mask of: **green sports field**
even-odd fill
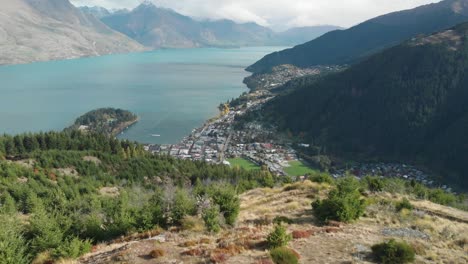
[[[234,158],[232,159],[228,159],[228,160],[233,168],[235,167],[239,167],[248,170],[256,170],[260,169],[260,167],[250,161],[243,158]]]
[[[291,164],[289,165],[291,166],[284,169],[287,174],[291,176],[302,176],[306,174],[315,172],[316,170],[313,169],[304,164],[303,162],[299,161],[292,161],[288,163]]]

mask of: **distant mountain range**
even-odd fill
[[[82,6],[78,7],[81,11],[88,14],[93,15],[98,18],[101,19],[108,16],[115,14],[122,14],[130,12],[130,10],[126,9],[107,9],[103,7],[99,6]]]
[[[414,9],[392,13],[369,20],[350,29],[330,32],[316,39],[296,47],[268,55],[247,69],[252,72],[265,72],[278,65],[291,64],[300,67],[308,67],[318,65],[352,64],[368,56],[384,49],[398,44],[405,40],[421,34],[428,34],[449,28],[468,20],[468,0],[446,0],[438,3],[422,6]]]
[[[66,59],[115,53],[123,53],[135,51],[141,51],[146,48],[122,34],[112,30],[95,17],[84,13],[74,6],[67,0],[9,0],[2,3],[0,14],[0,64],[11,64],[60,59]]]
[[[255,45],[264,45],[274,37],[273,31],[262,27],[252,23],[246,24],[237,24],[231,21],[226,20],[214,22],[199,22],[168,9],[159,8],[152,4],[148,3],[143,3],[132,11],[122,14],[115,14],[102,18],[102,21],[111,28],[124,34],[144,45],[153,48],[188,48],[208,46],[244,46],[248,44]]]
[[[89,14],[95,16],[95,17],[100,19],[107,16],[111,15],[113,12],[108,10],[105,8],[97,6],[87,7],[89,6],[83,6],[78,8],[84,13]]]
[[[261,26],[255,23],[246,23],[240,24],[230,20],[202,21],[196,20],[190,17],[182,15],[170,9],[160,8],[149,2],[144,2],[133,10],[128,12],[113,13],[106,16],[102,16],[102,10],[89,11],[102,17],[102,21],[111,28],[124,34],[144,45],[153,48],[182,48],[205,47],[226,47],[249,46],[276,45],[293,45],[301,43],[305,40],[311,40],[327,32],[339,28],[332,26],[324,26],[303,28],[291,30],[283,33],[277,33],[266,27]]]
[[[292,93],[282,96],[264,107],[264,114],[271,120],[278,123],[280,127],[295,134],[304,136],[300,141],[307,141],[330,153],[355,159],[364,159],[413,162],[434,170],[453,182],[468,188],[468,168],[465,161],[468,156],[468,78],[468,22],[453,28],[433,35],[416,37],[404,43],[377,54],[351,67],[343,72],[325,77],[321,80],[297,87]]]
[[[305,28],[282,33],[275,33],[271,29],[252,23],[239,24],[229,20],[207,21],[199,21],[167,9],[159,8],[147,1],[133,10],[110,10],[100,7],[75,7],[67,0],[9,0],[2,4],[0,15],[0,64],[13,64],[73,58],[165,48],[222,47],[256,46],[265,45],[294,45],[305,39],[312,39],[326,32],[336,28],[331,26]]]

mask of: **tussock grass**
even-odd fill
[[[185,216],[181,221],[181,229],[184,231],[201,232],[205,231],[205,225],[202,219],[198,217],[192,216]]]
[[[425,218],[415,220],[414,225],[419,231],[430,233],[434,233],[434,232],[436,228],[435,226],[436,224],[432,218],[426,216]]]
[[[32,264],[41,264],[48,263],[51,259],[51,255],[49,251],[45,251],[47,252],[43,252],[37,255],[36,257],[32,262]]]
[[[315,183],[308,180],[305,181],[288,184],[287,184],[283,187],[283,191],[287,191],[286,192],[295,190],[308,191],[312,191],[317,193],[324,188],[324,185],[322,184]]]

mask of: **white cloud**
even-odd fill
[[[264,25],[268,25],[278,29],[282,29],[294,26],[305,26],[322,24],[328,24],[349,27],[373,17],[395,11],[412,8],[421,5],[441,1],[439,0],[320,0],[176,0],[152,0],[156,5],[173,9],[183,14],[195,17],[213,19],[227,18],[240,22],[248,22],[252,21]],[[96,5],[103,6],[107,8],[132,8],[139,4],[143,0],[70,0],[77,5]]]

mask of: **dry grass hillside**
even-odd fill
[[[315,199],[326,196],[329,186],[307,181],[273,189],[256,189],[241,195],[241,211],[236,228],[222,230],[218,235],[210,235],[204,231],[203,222],[199,219],[193,218],[186,219],[184,230],[173,230],[169,231],[157,230],[143,234],[137,234],[127,237],[108,245],[101,245],[94,248],[93,252],[81,258],[78,263],[220,263],[239,263],[266,264],[271,263],[265,240],[274,226],[273,222],[279,217],[288,218],[287,230],[295,238],[287,245],[300,255],[300,263],[373,263],[370,253],[372,245],[392,238],[405,241],[412,245],[417,254],[415,263],[468,263],[468,213],[424,201],[411,200],[414,207],[413,211],[405,210],[396,213],[394,203],[402,198],[396,195],[384,194],[368,195],[369,205],[364,217],[354,223],[346,224],[333,222],[326,226],[321,226],[315,223],[310,204]]]

